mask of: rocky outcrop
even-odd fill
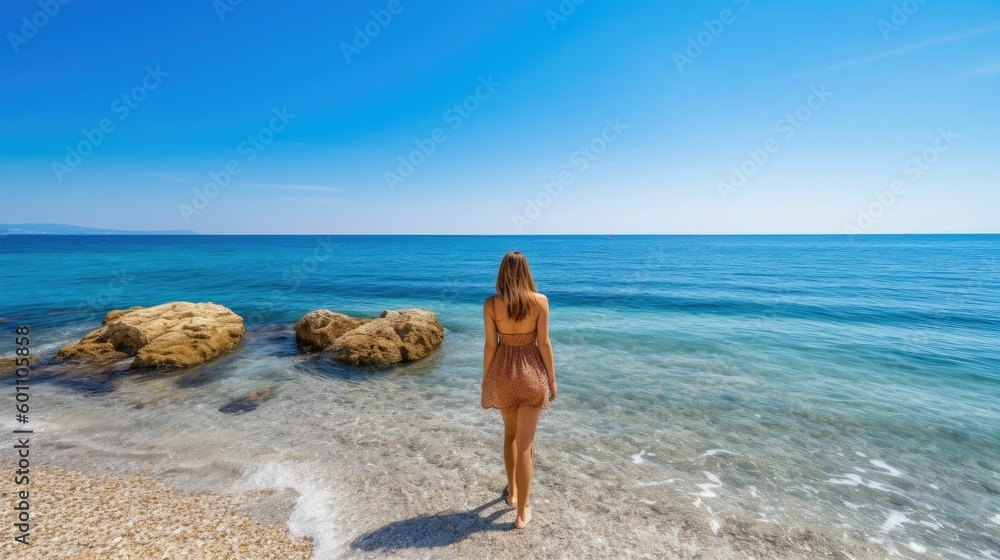
[[[347,332],[357,328],[369,320],[355,319],[343,314],[330,311],[326,309],[321,309],[310,312],[300,319],[294,327],[298,346],[306,350],[322,350],[332,345],[334,341]]]
[[[113,362],[134,357],[130,369],[161,367],[189,367],[199,365],[237,347],[242,341],[245,331],[242,318],[223,306],[211,303],[174,302],[150,307],[134,307],[124,310],[113,310],[106,315],[100,328],[90,332],[78,342],[66,345],[57,353],[57,358],[76,361]]]
[[[18,357],[14,356],[10,357],[6,357],[0,358],[0,377],[3,377],[16,375],[17,370],[21,367],[25,367],[22,365],[18,365]],[[35,355],[33,354],[28,356],[29,368],[29,374],[31,371],[31,366],[33,366],[35,362]],[[21,359],[23,365],[23,356]]]
[[[218,411],[230,414],[240,414],[254,410],[262,403],[272,398],[275,394],[276,388],[276,384],[265,384],[255,388],[242,397],[234,400],[223,406]]]
[[[360,366],[381,365],[417,360],[427,356],[442,343],[444,332],[433,312],[414,308],[401,310],[386,310],[376,319],[355,319],[325,310],[312,311],[297,323],[295,328],[297,340],[301,348],[321,349],[334,359],[343,363]],[[359,322],[356,326],[349,328],[352,321]]]

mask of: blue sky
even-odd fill
[[[0,9],[3,30],[0,147],[0,223],[52,222],[123,229],[190,229],[203,233],[799,233],[999,232],[1000,198],[994,165],[1000,146],[1000,2],[939,0],[814,2],[727,0],[696,2],[529,1],[442,3],[413,0],[336,2],[182,1],[158,3],[9,0]]]

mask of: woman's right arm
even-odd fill
[[[543,295],[539,294],[538,301],[540,308],[536,329],[536,343],[539,349],[543,363],[547,373],[550,396],[549,400],[554,400],[556,396],[557,391],[551,342],[549,337],[548,326],[549,307],[547,298]]]

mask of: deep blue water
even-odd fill
[[[8,236],[0,241],[3,285],[0,314],[11,325],[29,324],[41,344],[59,345],[97,325],[107,310],[175,301],[213,301],[243,316],[251,332],[286,327],[312,309],[325,308],[365,317],[392,308],[421,307],[435,311],[447,332],[441,368],[415,384],[462,378],[469,390],[478,375],[482,332],[481,303],[492,291],[496,267],[504,252],[517,248],[527,255],[539,290],[549,297],[561,406],[569,413],[601,416],[593,425],[605,437],[635,442],[633,462],[641,467],[719,476],[731,492],[726,505],[746,509],[759,492],[791,507],[816,508],[811,514],[861,530],[869,540],[905,555],[926,550],[948,557],[998,557],[1000,514],[1000,236],[972,235],[932,236],[904,236],[270,236]],[[669,450],[695,449],[706,453],[697,465],[671,461]],[[747,460],[724,463],[730,454]]]

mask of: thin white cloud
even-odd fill
[[[967,77],[984,77],[1000,73],[1000,60],[991,64],[976,68],[964,73],[960,76]]]
[[[276,184],[255,183],[249,182],[244,182],[243,185],[268,188],[297,190],[320,191],[328,191],[339,190],[335,187],[308,185],[298,185]]]
[[[908,53],[931,46],[956,42],[979,36],[986,35],[1000,30],[1000,21],[989,26],[954,34],[941,36],[875,55],[864,58],[846,62],[813,72],[816,74],[867,63]]]
[[[300,202],[334,203],[335,202],[345,202],[345,199],[341,198],[331,197],[314,197],[310,198],[308,197],[304,198],[300,197],[279,197],[274,200],[286,200]]]
[[[194,181],[197,180],[193,178],[183,177],[167,174],[152,172],[142,172],[143,175],[154,177],[166,180],[181,182],[187,182]]]

